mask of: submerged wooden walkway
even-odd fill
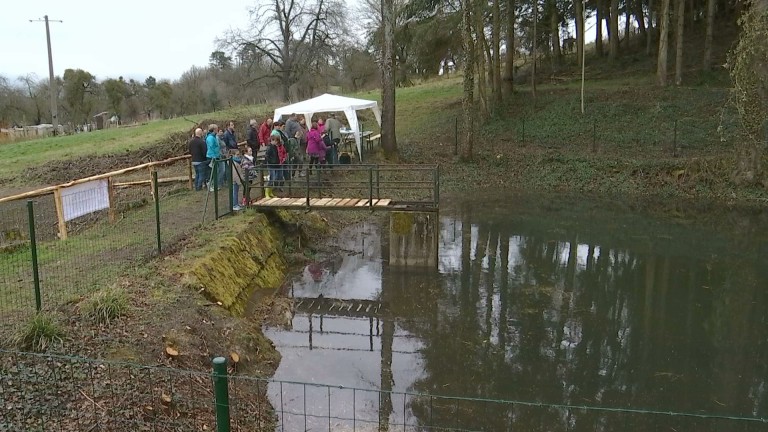
[[[357,317],[379,317],[389,313],[389,309],[387,305],[379,301],[354,299],[347,300],[330,298],[294,298],[294,306],[296,311],[316,315],[346,316]]]
[[[381,210],[388,207],[395,208],[391,199],[379,199],[335,198],[309,198],[303,197],[301,198],[262,198],[254,202],[251,206],[258,207],[263,207],[284,208],[286,207],[297,208],[305,207],[331,209],[343,209],[358,210],[370,208]]]

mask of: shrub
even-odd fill
[[[20,349],[34,351],[44,351],[53,345],[62,342],[63,332],[54,318],[44,313],[38,313],[27,323],[12,336],[11,343]]]
[[[109,288],[98,291],[90,299],[86,300],[80,309],[81,314],[86,318],[98,324],[107,324],[125,313],[128,308],[128,299],[124,290],[117,288]]]

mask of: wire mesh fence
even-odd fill
[[[431,395],[382,389],[364,389],[303,382],[295,382],[237,375],[224,358],[215,358],[210,371],[194,371],[55,355],[0,351],[0,431],[166,431],[216,430],[222,432],[268,430],[289,431],[481,431],[519,430],[532,431],[604,431],[627,430],[645,431],[664,430],[691,431],[763,431],[768,423],[766,418],[707,412],[676,412],[631,408],[560,404],[540,402]]]
[[[40,310],[54,310],[62,304],[80,301],[98,290],[112,286],[120,276],[137,269],[144,263],[181,239],[202,222],[217,217],[213,211],[203,214],[208,191],[191,191],[188,160],[179,157],[170,163],[162,163],[142,169],[117,172],[106,177],[83,183],[84,187],[60,187],[30,198],[0,202],[0,317],[4,324],[0,330],[7,333]]]
[[[594,113],[573,119],[566,113],[562,113],[563,117],[528,114],[498,123],[483,131],[488,145],[486,149],[492,153],[527,145],[550,149],[565,149],[631,157],[641,156],[648,157],[706,156],[717,155],[739,143],[750,139],[745,133],[737,117],[729,110],[710,117],[677,115],[661,116],[655,120],[640,116],[635,119],[629,117],[620,122],[612,121],[613,116]],[[450,132],[454,154],[459,154],[463,121],[457,117]]]

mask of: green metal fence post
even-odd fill
[[[675,119],[674,124],[674,132],[672,150],[672,154],[675,155],[677,147],[677,135],[678,125],[678,121],[679,120]]]
[[[455,120],[454,139],[454,156],[458,156],[458,117],[456,117]]]
[[[230,432],[230,417],[228,388],[227,361],[225,357],[217,357],[212,360],[213,366],[213,379],[215,396],[216,416],[216,432]]]
[[[439,207],[440,182],[440,167],[441,166],[437,165],[434,172],[435,178],[434,194],[435,200],[435,207]]]
[[[376,198],[379,199],[381,198],[380,191],[380,173],[379,166],[377,163],[376,168]]]
[[[370,197],[369,205],[372,209],[373,207],[373,168],[374,167],[370,166],[368,172],[369,170],[369,199]]]
[[[214,206],[215,218],[217,221],[219,217],[218,200],[218,166],[219,164],[217,159],[213,159],[213,166],[211,175],[213,183],[214,201]]]
[[[231,157],[227,159],[227,170],[226,174],[228,179],[229,203],[229,212],[233,211],[234,205],[235,205],[234,188],[233,182],[234,178],[234,168],[233,164],[234,162]]]
[[[309,209],[310,207],[310,176],[311,178],[310,171],[310,165],[307,165],[305,179],[306,177],[306,204]]]
[[[152,170],[152,183],[154,199],[155,208],[156,228],[156,232],[157,250],[159,255],[161,252],[161,233],[160,210],[160,200],[158,192],[158,174],[156,170]]]
[[[34,200],[27,200],[28,216],[28,225],[30,242],[34,289],[36,306],[36,310],[39,312],[42,306],[41,301],[40,284],[38,260],[36,241],[34,206]]]

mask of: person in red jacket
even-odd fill
[[[270,142],[270,135],[272,131],[272,126],[273,122],[272,118],[268,117],[261,125],[258,132],[259,142],[260,146],[267,146]]]

